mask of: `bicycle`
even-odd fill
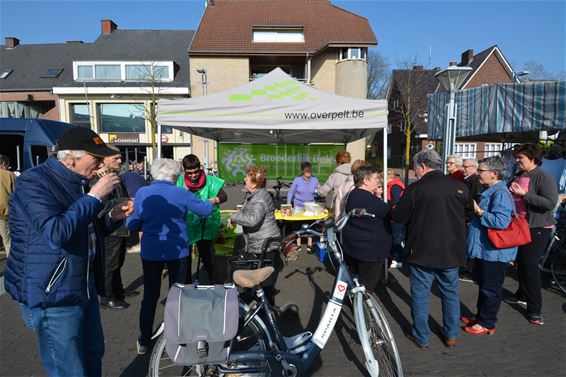
[[[204,364],[188,366],[180,366],[172,363],[165,351],[165,339],[163,335],[156,342],[150,360],[150,377],[172,375],[223,376],[241,374],[259,376],[304,376],[326,344],[341,313],[344,300],[348,297],[352,304],[357,331],[363,350],[366,369],[371,376],[403,376],[401,362],[395,341],[386,319],[375,298],[350,273],[344,261],[340,247],[335,238],[335,232],[341,231],[351,216],[374,216],[363,209],[355,209],[346,215],[335,225],[331,219],[324,222],[325,231],[319,232],[312,229],[313,225],[320,224],[322,220],[293,233],[284,240],[291,243],[294,238],[307,234],[319,237],[325,235],[329,249],[330,259],[338,266],[332,295],[329,299],[326,308],[314,334],[308,331],[289,337],[282,336],[277,323],[274,309],[269,304],[260,285],[274,271],[272,266],[262,267],[255,270],[239,270],[233,273],[233,281],[240,287],[253,289],[257,301],[248,305],[240,300],[240,325],[237,336],[233,341],[228,362],[220,365]],[[264,259],[263,253],[259,261]]]
[[[283,201],[280,194],[281,189],[284,187],[290,188],[291,186],[290,185],[286,183],[281,181],[282,177],[279,177],[276,179],[277,183],[273,187],[275,193],[274,195],[272,194],[276,209],[280,209],[281,205]]]
[[[551,239],[539,264],[540,270],[551,274],[554,283],[558,289],[562,291],[563,294],[566,294],[566,226],[563,224],[557,226],[554,230]]]

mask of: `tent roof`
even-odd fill
[[[385,100],[366,100],[339,96],[318,90],[295,80],[278,68],[268,74],[238,88],[208,96],[174,100],[160,99],[158,103],[158,124],[169,126],[200,136],[223,142],[246,143],[278,143],[297,144],[320,143],[346,143],[374,134],[379,129],[387,127],[387,104]]]

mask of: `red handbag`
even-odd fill
[[[489,239],[496,248],[508,248],[525,245],[531,243],[531,235],[528,223],[526,219],[515,214],[512,217],[510,224],[507,229],[496,229],[488,228],[487,233]]]
[[[506,229],[496,229],[488,228],[487,233],[489,239],[496,248],[510,248],[525,245],[531,243],[531,235],[528,222],[526,218],[518,216],[513,204],[513,215],[510,224]],[[496,190],[498,191],[505,191],[510,194],[508,190]],[[514,199],[511,197],[512,203]]]

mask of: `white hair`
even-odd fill
[[[464,159],[463,162],[469,162],[470,165],[476,167],[476,169],[479,165],[478,160],[475,158],[466,158],[468,159]]]
[[[167,180],[172,181],[181,174],[181,168],[179,162],[172,159],[161,158],[153,161],[151,168],[151,173],[152,177],[156,180]]]
[[[87,152],[83,150],[61,150],[57,152],[57,159],[62,162],[63,162],[71,158],[75,158],[77,159],[82,157],[87,154]]]
[[[463,162],[462,157],[458,156],[460,155],[455,154],[447,156],[447,160],[452,159],[454,160],[454,164],[458,167],[461,167]]]

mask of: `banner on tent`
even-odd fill
[[[300,174],[300,164],[305,161],[309,161],[312,165],[313,174],[323,183],[336,167],[335,157],[338,152],[345,149],[344,144],[330,145],[285,144],[281,145],[265,144],[242,144],[218,143],[218,168],[220,177],[228,182],[241,181],[245,178],[246,169],[253,165],[266,167],[268,174],[268,179],[275,179],[279,177],[289,181]]]

